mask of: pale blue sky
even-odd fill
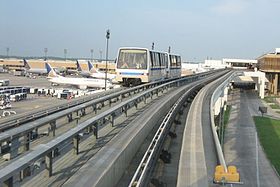
[[[68,57],[90,57],[90,48],[94,48],[94,57],[99,57],[99,50],[105,50],[105,32],[108,27],[111,31],[110,48],[109,54],[110,58],[115,58],[117,54],[117,49],[122,46],[130,46],[151,47],[151,43],[155,41],[155,50],[166,50],[170,44],[173,52],[181,54],[184,60],[204,60],[208,56],[214,59],[220,59],[224,57],[235,58],[255,58],[263,53],[280,46],[280,0],[171,0],[109,0],[105,1],[99,0],[19,0],[0,0],[0,54],[6,54],[6,47],[10,47],[10,55],[39,56],[44,56],[43,48],[47,47],[49,56],[63,56],[63,49],[68,48]]]

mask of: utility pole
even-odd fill
[[[67,49],[64,49],[64,58],[66,62],[67,59]]]
[[[105,91],[107,88],[107,79],[108,65],[108,48],[110,36],[110,31],[109,28],[106,32],[106,64],[105,79]]]
[[[102,61],[102,50],[99,50],[100,56],[100,61]]]
[[[92,49],[90,49],[91,55],[91,62],[93,62],[93,54],[94,50]]]
[[[45,61],[47,61],[47,56],[48,48],[44,48],[45,57]]]
[[[6,54],[7,58],[9,58],[9,54],[10,48],[8,47],[6,48],[6,52],[7,56]]]

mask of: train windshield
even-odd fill
[[[136,49],[121,49],[119,53],[118,61],[117,64],[117,68],[122,69],[147,69],[147,52],[146,50]]]

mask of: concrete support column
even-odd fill
[[[47,176],[51,177],[52,175],[53,165],[53,161],[52,152],[50,152],[50,154],[49,152],[45,158],[46,167],[47,173],[46,171]]]
[[[274,90],[273,88],[273,94],[277,95],[278,85],[278,73],[275,73],[273,83]]]

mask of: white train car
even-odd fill
[[[173,78],[180,77],[181,75],[181,57],[179,55],[169,54],[168,55],[168,78]]]
[[[169,53],[150,50],[146,48],[127,47],[125,48],[120,48],[118,54],[116,65],[116,80],[121,83],[125,86],[131,86],[154,81],[163,80],[167,78],[179,76],[179,71],[181,74],[181,70],[178,65],[177,60],[181,60],[180,56],[176,55],[169,55]]]

